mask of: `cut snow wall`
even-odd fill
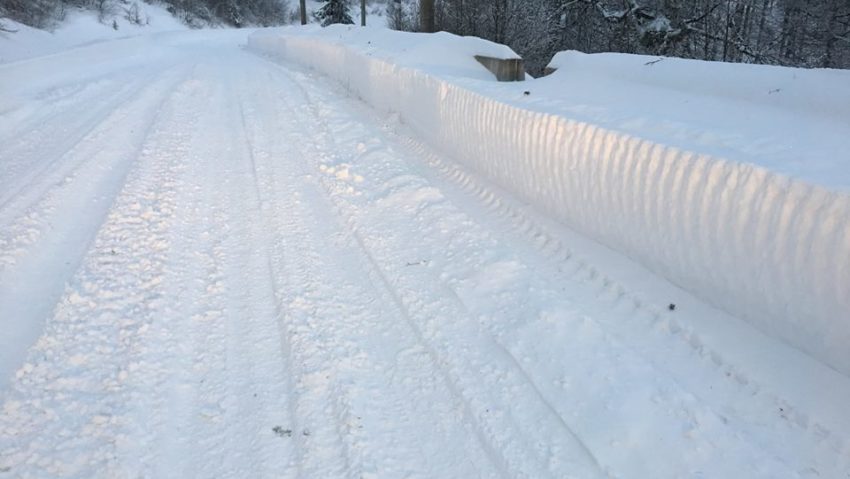
[[[339,81],[356,95],[380,110],[397,112],[417,134],[486,177],[574,229],[624,253],[700,297],[750,322],[763,332],[782,339],[845,374],[850,376],[850,196],[784,177],[761,168],[670,147],[554,115],[522,109],[482,95],[416,69],[401,67],[318,36],[264,32],[253,35],[248,43],[255,49],[279,58],[309,66]]]

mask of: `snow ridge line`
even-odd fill
[[[342,83],[346,88],[380,110],[396,112],[420,136],[497,184],[574,229],[624,253],[709,302],[751,322],[755,327],[800,349],[846,375],[850,373],[850,355],[845,346],[850,340],[850,323],[843,321],[850,309],[850,195],[778,175],[758,167],[673,148],[565,118],[523,109],[482,95],[419,70],[400,67],[326,39],[276,32],[260,32],[249,38],[249,45],[257,51],[310,66]]]

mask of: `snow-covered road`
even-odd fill
[[[0,68],[0,477],[140,477],[467,478],[471,477],[594,478],[850,477],[850,382],[848,378],[698,300],[623,257],[553,223],[420,141],[394,118],[376,114],[329,81],[301,68],[275,63],[244,49],[245,32],[218,31],[167,34],[107,42]]]

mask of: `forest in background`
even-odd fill
[[[564,50],[633,53],[707,60],[804,67],[850,68],[850,0],[431,0],[434,4],[436,30],[480,37],[510,46],[525,59],[530,73],[539,75],[555,53]],[[297,3],[284,0],[145,0],[164,5],[174,15],[190,26],[226,25],[235,27],[280,25],[298,21]],[[143,24],[146,20],[137,0],[0,0],[0,18],[6,17],[37,28],[51,29],[61,22],[68,8],[82,8],[96,11],[103,21],[116,15],[126,16],[131,22]],[[379,8],[386,1],[387,24],[394,29],[412,31],[420,30],[419,0],[370,0],[371,8]],[[357,8],[360,2],[352,0],[324,0],[331,3],[346,3],[349,8]]]
[[[531,72],[539,74],[555,52],[565,50],[577,50],[590,53],[615,52],[670,56],[705,60],[805,67],[850,68],[850,0],[434,0],[436,29],[463,35],[472,35],[509,45],[525,59]],[[418,30],[418,0],[391,0],[388,6],[388,22],[391,28],[402,30]]]
[[[68,10],[74,8],[95,11],[102,23],[119,15],[127,18],[131,23],[144,24],[147,20],[144,13],[143,3],[163,5],[176,17],[191,27],[201,27],[215,25],[225,25],[235,27],[283,25],[292,21],[292,13],[287,0],[147,0],[143,2],[139,0],[0,0],[0,18],[5,17],[36,28],[52,29],[63,21]]]

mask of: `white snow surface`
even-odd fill
[[[703,139],[724,136],[724,106],[736,102],[754,112],[732,124],[780,118],[802,128],[826,128],[820,136],[850,147],[850,116],[840,114],[846,103],[825,111],[823,92],[809,93],[788,79],[798,75],[800,84],[813,86],[821,76],[835,99],[846,97],[850,89],[849,72],[808,72],[767,67],[718,65],[719,72],[744,70],[742,94],[733,89],[734,80],[714,83],[708,73],[715,66],[698,62],[644,64],[646,58],[617,55],[585,60],[582,55],[562,55],[555,59],[560,73],[539,80],[506,85],[479,79],[488,72],[479,66],[475,75],[462,68],[431,68],[432,62],[476,68],[472,54],[497,56],[499,45],[445,34],[433,36],[338,26],[326,29],[285,29],[259,32],[249,39],[254,50],[311,67],[341,82],[348,90],[382,111],[396,112],[413,130],[453,158],[574,229],[634,259],[705,300],[749,322],[766,334],[782,339],[845,374],[850,374],[850,211],[850,194],[826,181],[818,184],[813,178],[799,178],[773,171],[774,152],[767,150],[755,160],[741,148],[704,147],[700,141],[676,140],[669,132],[695,129]],[[767,85],[782,85],[805,99],[743,102],[741,98]],[[799,155],[812,155],[812,164],[830,164],[836,178],[850,171],[845,151],[831,150],[831,158],[821,158],[816,150],[800,149]],[[687,127],[666,128],[665,121],[676,121],[673,104],[692,102],[697,106]],[[808,136],[790,128],[779,133],[788,142],[808,146]],[[738,129],[753,134],[738,140],[756,148],[763,139],[752,133],[758,126]],[[641,68],[658,68],[659,76],[643,71],[630,81],[637,60]],[[631,128],[611,128],[614,115]],[[598,111],[589,115],[572,115],[571,108]],[[589,86],[588,101],[598,107],[584,107],[584,86]],[[698,92],[697,76],[702,77],[707,97]],[[417,52],[410,58],[399,62],[399,52]],[[588,76],[578,78],[585,62]],[[733,116],[742,108],[728,108]],[[777,81],[767,81],[777,71]]]
[[[96,13],[69,8],[64,19],[53,32],[30,27],[7,19],[2,20],[7,29],[14,30],[14,34],[0,32],[0,64],[18,61],[88,45],[99,42],[155,33],[186,30],[187,28],[161,6],[138,2],[141,19],[147,23],[140,25],[131,24],[120,9],[130,6],[118,6],[115,16],[99,22]],[[113,19],[118,27],[117,31],[112,25]]]
[[[686,229],[693,266],[717,282],[736,258],[717,257],[717,273],[697,262],[708,244],[724,244],[728,202],[717,177],[690,169],[686,152],[673,161],[664,147],[502,102],[457,84],[498,87],[459,54],[499,47],[443,35],[446,68],[437,73],[362,57],[308,29],[296,42],[274,30],[248,40],[249,32],[223,30],[164,33],[102,42],[0,67],[0,478],[244,477],[325,478],[683,478],[844,478],[850,467],[850,380],[848,376],[648,270],[641,255],[626,256],[589,238],[597,233],[545,206],[551,191],[578,191],[583,205],[558,204],[565,211],[596,207],[597,224],[647,235],[629,216],[652,210],[657,231],[640,240],[664,250],[680,237],[668,227],[689,205],[662,212],[670,190],[677,200],[708,197],[699,209],[711,220],[707,230]],[[778,245],[813,221],[802,206],[793,207],[777,232]],[[755,225],[771,220],[773,195],[746,210]],[[801,256],[815,258],[843,244],[835,238],[826,246],[810,242]],[[398,36],[398,64],[415,39]],[[742,241],[756,243],[764,230],[756,226]],[[639,190],[628,181],[636,169],[645,180]],[[714,158],[705,158],[708,173],[720,167]],[[324,73],[302,67],[308,56]],[[823,217],[836,231],[847,224]],[[757,295],[767,278],[746,290]],[[580,178],[563,183],[568,168]],[[705,179],[707,189],[684,188]],[[590,158],[607,166],[592,170]]]

